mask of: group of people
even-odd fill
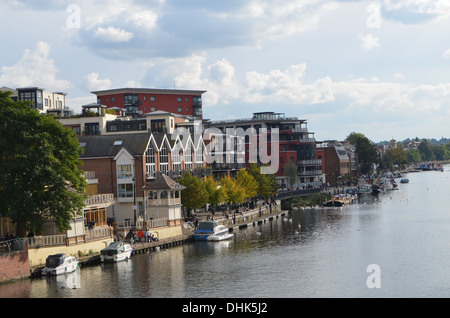
[[[150,229],[145,230],[147,231],[143,231],[141,230],[136,232],[135,230],[133,231],[131,239],[131,243],[133,244],[137,242],[140,243],[149,243],[158,241],[158,238],[154,236],[154,235],[150,230]]]

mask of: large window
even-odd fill
[[[126,164],[124,165],[118,165],[118,169],[117,176],[118,179],[131,178],[133,177],[133,169],[131,164]]]
[[[163,119],[161,120],[151,120],[151,132],[158,133],[164,133],[165,131],[165,120]]]
[[[155,178],[155,151],[152,145],[150,144],[145,154],[146,158],[146,168],[147,178]]]
[[[160,153],[160,162],[163,163],[167,163],[169,162],[168,153],[168,149],[166,145],[165,145],[161,148]]]
[[[129,198],[133,197],[133,184],[118,184],[118,197],[121,198]]]

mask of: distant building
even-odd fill
[[[350,158],[348,153],[346,149],[341,142],[333,140],[334,141],[325,141],[317,144],[319,150],[320,149],[323,152],[324,172],[326,176],[326,182],[330,184],[330,186],[340,186],[343,181],[343,177],[350,175]]]
[[[85,171],[93,171],[97,180],[97,193],[113,193],[115,205],[108,213],[109,217],[115,218],[120,226],[135,225],[138,220],[148,220],[148,199],[143,192],[145,187],[163,174],[175,180],[188,170],[195,176],[202,177],[211,174],[206,167],[205,152],[205,145],[202,139],[195,141],[189,134],[186,140],[181,140],[176,136],[165,133],[158,133],[144,132],[142,133],[128,133],[105,135],[86,135],[78,137],[80,145],[85,149],[80,158],[83,162],[81,169]]]
[[[3,91],[10,91],[12,100],[25,101],[31,101],[31,107],[38,110],[41,113],[52,113],[59,116],[69,116],[73,115],[73,111],[66,104],[66,98],[67,94],[62,92],[47,92],[44,88],[36,87],[28,87],[18,88],[14,89],[6,87],[2,87],[0,90]]]
[[[258,134],[260,129],[266,129],[268,135],[267,143],[271,145],[271,133],[272,129],[278,129],[279,133],[279,153],[277,154],[279,165],[276,174],[276,179],[280,186],[284,187],[289,186],[288,177],[285,170],[291,161],[295,165],[297,172],[297,181],[294,186],[300,187],[313,186],[321,186],[324,179],[322,168],[322,160],[316,157],[316,142],[314,137],[314,133],[309,132],[307,128],[307,121],[296,117],[286,117],[284,113],[266,112],[259,112],[253,114],[252,118],[213,121],[206,123],[206,127],[211,127],[218,128],[222,133],[226,134],[228,129],[235,130],[241,128],[244,132],[253,127]],[[259,138],[255,141],[250,140],[250,136],[245,136],[245,163],[249,164],[250,155],[252,151],[258,151],[262,145]],[[256,164],[261,165],[259,161]]]
[[[104,105],[108,108],[121,109],[125,111],[125,115],[136,117],[152,112],[159,111],[164,111],[176,114],[196,117],[197,118],[203,118],[202,103],[202,94],[207,91],[201,90],[163,89],[144,88],[120,88],[114,89],[91,92],[97,96],[97,103]]]

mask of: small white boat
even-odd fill
[[[223,232],[220,234],[214,234],[207,237],[207,241],[219,241],[231,239],[234,235],[232,233],[228,233],[228,229],[227,228],[227,232]]]
[[[209,237],[214,236],[209,240],[216,240],[223,239],[220,236],[227,234],[228,234],[229,230],[226,226],[222,225],[219,225],[218,222],[214,221],[205,221],[199,223],[198,230],[195,231],[194,235],[194,239],[197,240],[208,240]]]
[[[131,256],[131,254],[133,250],[130,244],[129,244],[119,241],[115,242],[113,242],[107,247],[101,250],[100,253],[101,262],[118,262],[124,260],[128,260]]]
[[[66,254],[61,253],[59,254],[49,255],[46,260],[46,266],[41,272],[42,275],[59,275],[73,272],[77,269],[78,265],[78,261],[75,257],[71,256],[66,256]]]

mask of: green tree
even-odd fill
[[[65,127],[50,115],[40,115],[36,109],[32,109],[28,102],[13,101],[7,93],[0,93],[0,216],[11,218],[12,222],[16,224],[16,234],[23,237],[27,231],[40,232],[45,221],[53,221],[61,232],[70,229],[70,222],[74,217],[76,213],[80,213],[84,205],[86,183],[83,172],[77,168],[83,163],[78,159],[82,149],[75,134],[72,130]]]
[[[407,162],[407,157],[406,152],[404,149],[403,145],[399,144],[396,148],[392,149],[388,149],[383,156],[381,162],[383,164],[383,168],[388,169],[393,168],[394,165],[402,166],[406,164]]]
[[[211,175],[204,180],[205,189],[207,193],[208,201],[208,203],[212,205],[213,206],[217,206],[223,202],[224,202],[224,192],[222,188],[219,184],[218,181],[217,183]]]
[[[420,151],[417,149],[408,149],[410,150],[406,151],[406,155],[408,163],[418,163],[422,162],[422,159]]]
[[[258,183],[252,175],[245,170],[239,170],[237,174],[235,179],[238,186],[242,188],[244,190],[244,194],[245,198],[251,198],[255,197],[258,193]]]
[[[353,132],[345,139],[355,146],[355,150],[358,155],[358,161],[361,169],[361,173],[366,174],[371,172],[372,165],[380,162],[379,154],[375,146],[371,143],[369,139],[362,134]]]
[[[433,151],[433,147],[432,146],[427,139],[422,139],[419,146],[418,147],[419,153],[420,151],[421,156],[424,161],[430,161],[435,160],[435,156]]]
[[[434,155],[437,161],[438,160],[446,160],[450,158],[450,152],[446,146],[444,145],[436,145],[432,147]]]
[[[252,175],[258,183],[258,190],[257,194],[261,196],[265,199],[269,198],[273,195],[277,193],[278,189],[278,185],[275,179],[275,174],[261,174],[261,169],[257,165],[253,163],[246,169],[248,173]]]
[[[187,188],[182,191],[182,205],[194,210],[198,209],[204,206],[208,201],[208,194],[205,185],[204,181],[194,176],[190,172],[186,172],[176,181],[180,184],[183,185]]]
[[[288,161],[290,162],[288,164],[284,166],[284,174],[288,179],[289,183],[291,186],[292,187],[298,179],[297,174],[297,168],[296,164],[292,161]]]
[[[236,180],[228,176],[226,176],[221,179],[220,184],[224,192],[224,200],[229,204],[244,203],[246,198],[245,192],[243,188],[236,182]]]

